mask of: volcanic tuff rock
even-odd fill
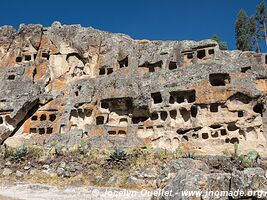
[[[172,191],[174,195],[170,196],[165,195],[159,198],[155,197],[152,200],[203,200],[212,200],[217,199],[217,200],[240,199],[259,199],[266,200],[267,177],[265,175],[266,171],[263,169],[258,167],[254,168],[247,168],[242,171],[234,169],[232,173],[219,172],[215,173],[211,173],[208,165],[202,161],[189,159],[178,159],[172,161],[163,169],[158,178],[157,182],[157,186],[165,191]],[[189,191],[198,191],[199,193],[189,195]],[[215,194],[215,191],[222,192]],[[234,194],[233,191],[240,191],[238,192]]]
[[[221,153],[226,149],[233,149],[234,143],[239,143],[239,151],[245,153],[251,149],[255,149],[263,155],[267,153],[267,119],[266,104],[267,82],[267,55],[253,52],[229,51],[221,51],[215,41],[205,40],[199,42],[191,41],[160,41],[134,40],[125,34],[115,34],[101,31],[91,28],[84,28],[79,25],[64,25],[56,22],[50,27],[44,27],[40,25],[21,25],[17,32],[12,26],[4,26],[0,28],[0,141],[12,146],[18,141],[37,144],[56,135],[60,137],[70,133],[82,133],[80,137],[94,147],[106,147],[115,145],[130,146],[150,145],[155,148],[165,148],[169,150],[174,150],[182,143],[186,143],[199,152],[206,154],[216,154]]]

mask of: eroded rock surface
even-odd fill
[[[50,28],[39,25],[21,25],[18,31],[9,26],[0,27],[0,142],[15,146],[17,141],[32,143],[40,143],[56,134],[63,135],[69,132],[77,131],[82,133],[82,138],[89,141],[90,145],[96,147],[108,147],[117,144],[125,146],[151,145],[156,148],[165,148],[169,150],[175,150],[182,142],[190,145],[199,152],[206,154],[218,154],[227,149],[233,149],[234,143],[239,143],[239,151],[245,153],[251,149],[256,149],[262,155],[266,155],[266,145],[267,117],[266,106],[267,76],[266,72],[267,62],[267,54],[259,54],[254,52],[226,51],[219,50],[217,43],[211,40],[196,41],[158,41],[134,40],[126,35],[109,33],[90,28],[84,28],[79,25],[63,25],[55,21]]]
[[[242,171],[234,169],[232,173],[227,173],[223,171],[213,172],[210,166],[206,165],[203,161],[188,159],[179,159],[171,161],[168,165],[160,174],[157,180],[157,184],[158,188],[163,189],[165,192],[172,191],[172,195],[167,195],[159,197],[155,196],[151,199],[155,200],[159,199],[164,200],[211,200],[216,199],[220,200],[237,199],[267,199],[267,181],[266,170],[259,167],[251,168],[247,168]]]

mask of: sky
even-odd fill
[[[55,21],[59,21],[63,24],[80,24],[85,27],[92,27],[106,31],[117,33],[123,33],[129,35],[135,39],[164,40],[199,40],[211,38],[215,34],[219,35],[222,40],[227,42],[229,49],[235,49],[235,39],[234,26],[237,14],[241,8],[244,8],[249,15],[254,15],[256,6],[261,0],[130,0],[41,0],[1,0],[0,11],[0,26],[7,25],[11,25],[18,29],[19,24],[41,24],[45,26],[49,26]]]

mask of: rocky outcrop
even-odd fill
[[[64,25],[56,22],[50,27],[44,27],[40,25],[21,25],[18,31],[9,26],[0,27],[0,130],[1,142],[11,145],[20,138],[29,143],[41,143],[56,134],[65,134],[76,129],[82,130],[82,138],[88,140],[91,147],[108,147],[116,145],[127,146],[150,145],[156,148],[165,148],[173,151],[182,143],[186,143],[201,154],[217,154],[229,149],[233,149],[234,143],[239,143],[239,151],[245,153],[251,149],[256,149],[262,155],[266,154],[266,132],[267,128],[266,95],[267,88],[266,79],[267,55],[253,52],[229,51],[221,51],[215,41],[205,40],[199,42],[191,41],[158,41],[134,40],[126,35],[109,33],[90,28],[84,28],[79,25]]]
[[[154,197],[153,199],[176,200],[193,199],[191,200],[214,199],[267,199],[267,171],[261,168],[247,168],[242,171],[234,169],[232,173],[226,173],[222,171],[220,172],[212,173],[211,169],[203,161],[188,159],[179,159],[171,161],[169,165],[162,171],[157,180],[157,186],[164,190],[163,194],[172,194],[170,195],[164,195],[160,197]]]

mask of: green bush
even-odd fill
[[[110,161],[116,161],[114,162],[119,161],[126,160],[126,157],[127,155],[123,148],[119,147],[116,147],[113,153],[110,155],[109,160]]]
[[[27,152],[27,148],[24,144],[22,145],[16,149],[15,158],[17,160],[21,160],[26,156]]]
[[[253,150],[249,151],[249,152],[246,157],[247,157],[247,159],[253,162],[256,162],[259,157],[260,159],[260,157],[259,153],[255,150]]]
[[[190,152],[186,153],[183,157],[184,158],[188,158],[195,159],[195,157],[194,153]]]
[[[255,150],[252,150],[248,152],[249,153],[245,155],[241,155],[238,157],[238,161],[239,160],[244,164],[249,166],[253,166],[257,161],[260,157],[259,153]]]
[[[238,157],[238,150],[239,146],[237,145],[240,145],[236,142],[235,144],[234,142],[234,152],[233,157]]]
[[[175,151],[175,158],[185,157],[183,156],[185,156],[185,149],[183,145],[179,145],[179,146]]]
[[[2,149],[1,147],[1,157],[4,159],[6,159],[14,156],[15,152],[14,149],[6,146],[5,145]]]

